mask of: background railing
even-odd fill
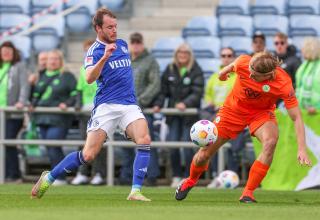
[[[7,113],[24,113],[28,112],[28,108],[24,108],[20,110],[14,107],[6,107],[4,108],[0,108],[0,184],[3,184],[5,180],[5,147],[8,146],[36,144],[37,145],[44,145],[49,147],[60,146],[77,146],[84,145],[85,141],[83,140],[49,140],[39,139],[35,140],[13,139],[5,139],[5,127]],[[103,146],[108,148],[106,152],[107,162],[106,164],[107,168],[107,185],[111,186],[114,185],[114,147],[135,147],[134,143],[130,141],[114,141],[112,137]],[[86,115],[90,115],[91,111],[77,111],[73,108],[69,108],[65,110],[61,110],[60,108],[56,107],[38,107],[33,111],[39,113],[54,113],[65,114]],[[192,142],[186,142],[152,141],[152,147],[167,148],[175,148],[180,147],[185,148],[197,148]],[[198,113],[198,110],[194,108],[190,108],[183,111],[178,110],[173,108],[163,108],[160,113],[167,115],[177,115],[181,116],[186,115],[194,115]],[[224,146],[219,149],[218,154],[218,173],[222,172],[225,163],[223,153],[223,147],[228,147],[231,145],[227,142]],[[144,109],[144,114],[153,114],[152,109]]]

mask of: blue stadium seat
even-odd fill
[[[95,12],[98,6],[98,1],[96,0],[82,0],[80,4],[84,5],[77,10],[71,13],[66,16],[66,27],[67,25],[69,31],[75,33],[85,32],[89,32],[91,29],[90,30],[91,22],[91,18],[92,16]],[[79,4],[79,1],[75,0],[71,0],[66,3],[66,8],[72,7]]]
[[[305,36],[301,37],[297,36],[299,37],[295,37],[291,38],[290,43],[292,43],[297,49],[297,54],[300,55],[304,40],[305,40]]]
[[[234,15],[223,15],[219,17],[219,34],[221,37],[226,36],[251,36],[253,31],[253,24],[252,17],[248,16]]]
[[[0,0],[0,13],[16,13],[29,14],[30,12],[30,1],[28,0],[18,0],[10,1]]]
[[[259,14],[275,14],[284,15],[286,14],[287,6],[287,0],[256,0],[254,5],[252,6],[251,7],[251,13],[252,15]]]
[[[175,50],[179,46],[183,43],[184,43],[184,39],[180,37],[164,37],[166,38],[161,38],[158,40],[156,42],[152,50],[151,50],[154,57],[158,58],[162,57],[163,58],[172,58]]]
[[[50,6],[54,5],[58,6],[57,7],[49,13],[53,14],[58,13],[63,10],[63,3],[62,1],[52,0],[31,0],[31,13],[34,14],[39,12],[50,7]]]
[[[10,40],[22,54],[22,56],[25,60],[26,59],[30,58],[31,46],[32,43],[30,37],[28,36],[13,36]]]
[[[219,16],[225,14],[231,14],[248,15],[249,13],[249,0],[220,0],[217,9],[216,13],[218,17]]]
[[[274,35],[278,32],[282,32],[286,34],[288,34],[288,19],[286,16],[278,15],[256,15],[253,17],[253,21],[254,31],[260,31],[264,34],[268,36],[270,36]]]
[[[251,45],[252,43],[252,39],[249,37],[235,36],[237,37],[223,37],[222,40],[221,46],[224,47],[230,47],[234,49],[237,56],[241,54],[250,54],[252,51]]]
[[[314,15],[292,15],[291,17],[290,15],[290,20],[289,33],[291,37],[300,36],[320,36],[320,16]]]
[[[21,24],[26,23],[26,25],[23,25],[21,29],[21,30],[25,30],[29,28],[30,24],[30,18],[29,16],[24,14],[6,13],[1,13],[0,16],[0,32],[3,32],[11,28]]]
[[[288,5],[288,13],[289,15],[296,14],[319,14],[319,10],[320,6],[319,0],[289,0]]]
[[[203,59],[197,59],[197,61],[201,68],[204,74],[204,76],[206,80],[214,73],[218,71],[219,71],[221,63],[220,59],[216,58],[217,59],[205,59],[201,58]]]
[[[193,50],[194,56],[197,58],[210,58],[219,57],[220,49],[220,39],[216,37],[191,37],[186,39],[187,42]]]
[[[161,76],[165,70],[170,63],[173,62],[173,58],[172,57],[170,58],[156,58],[157,61],[160,67],[160,70]]]
[[[101,6],[105,6],[112,11],[120,11],[123,7],[125,2],[123,1],[125,0],[99,0],[99,2]]]
[[[186,27],[183,28],[182,33],[182,34],[184,38],[192,36],[216,36],[217,34],[217,21],[215,17],[211,16],[197,16],[199,17],[194,17],[187,23]]]
[[[36,52],[52,50],[60,46],[61,39],[64,35],[64,17],[60,16],[52,15],[46,15],[44,16],[38,18],[40,19],[35,20],[34,24],[38,25],[45,24],[41,28],[32,33],[33,39],[33,48],[34,48]]]

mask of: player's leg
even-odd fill
[[[148,127],[147,122],[144,118],[140,118],[131,122],[126,129],[126,134],[136,143],[137,147],[136,154],[133,166],[133,174],[132,189],[127,199],[129,200],[152,201],[148,199],[141,194],[141,189],[146,174],[150,159],[150,148],[151,140]]]
[[[240,198],[240,202],[248,203],[252,202],[256,202],[253,195],[254,190],[258,187],[266,175],[268,171],[270,164],[271,164],[274,152],[278,139],[278,129],[277,124],[273,121],[267,121],[256,130],[254,134],[262,144],[262,151],[251,167],[250,169],[249,176],[246,186]]]
[[[41,198],[47,190],[52,183],[60,176],[69,173],[73,170],[77,169],[81,165],[92,161],[96,156],[100,150],[107,136],[105,131],[101,129],[96,130],[88,132],[88,134],[85,145],[83,151],[76,151],[69,154],[58,164],[49,172],[47,171],[43,172],[37,183],[34,186],[31,193],[32,198]]]
[[[177,188],[175,196],[176,200],[181,200],[185,199],[189,191],[195,186],[203,172],[205,172],[208,168],[209,163],[210,159],[217,151],[222,145],[226,143],[229,139],[218,137],[217,141],[214,143],[206,147],[200,148],[196,154],[194,155],[190,168],[190,176],[182,182],[182,184]]]

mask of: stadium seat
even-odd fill
[[[225,14],[233,14],[244,15],[248,15],[249,13],[249,0],[222,0],[220,1],[219,2],[219,6],[218,4],[217,9],[216,13],[218,17],[219,16]]]
[[[30,58],[30,55],[32,43],[30,37],[28,36],[14,36],[10,38],[10,40],[22,54],[22,56],[25,60],[26,59]]]
[[[173,58],[172,57],[170,58],[156,58],[157,61],[159,65],[160,69],[160,70],[161,76],[165,70],[170,63],[173,62]]]
[[[11,28],[21,24],[25,24],[21,26],[21,30],[25,30],[29,28],[30,24],[30,18],[29,16],[24,14],[6,13],[1,13],[0,16],[0,32],[3,32],[8,30]]]
[[[300,55],[304,40],[305,40],[305,36],[301,37],[297,36],[299,37],[293,37],[290,39],[290,43],[294,45],[297,49],[297,54]]]
[[[33,39],[33,48],[34,48],[36,52],[45,51],[51,50],[57,48],[60,44],[61,39],[64,35],[64,17],[57,15],[45,15],[35,20],[34,24],[37,25],[43,25],[41,28],[32,33]]]
[[[252,15],[259,14],[275,14],[284,15],[286,14],[287,4],[286,6],[287,0],[256,0],[254,5],[251,6],[251,13]]]
[[[291,17],[290,15],[290,20],[289,33],[291,37],[300,36],[320,36],[320,16],[314,15],[292,15]]]
[[[222,40],[221,46],[224,47],[230,47],[234,49],[237,56],[243,54],[250,54],[252,51],[251,45],[252,43],[252,39],[249,37],[235,36],[237,37],[223,37]]]
[[[193,50],[194,56],[197,58],[212,58],[219,57],[220,49],[220,39],[216,37],[191,37],[186,39],[187,42]]]
[[[120,11],[123,7],[125,2],[123,1],[125,0],[99,0],[100,6],[105,6],[109,9],[113,11]]]
[[[184,43],[184,39],[180,37],[164,37],[166,38],[161,38],[158,40],[156,42],[152,50],[151,50],[154,57],[158,58],[162,57],[163,58],[172,58],[175,50],[179,46],[183,43]]]
[[[234,15],[223,15],[219,17],[219,34],[221,37],[226,36],[251,36],[253,31],[253,26],[252,17],[248,16]]]
[[[204,74],[204,75],[206,82],[208,78],[214,73],[218,71],[219,71],[221,63],[220,59],[205,59],[201,58],[203,59],[197,59],[197,61],[201,68]]]
[[[80,2],[84,5],[77,10],[71,13],[66,16],[66,27],[67,25],[69,31],[75,33],[83,32],[87,32],[90,31],[91,22],[91,18],[93,14],[94,14],[96,10],[98,5],[98,1],[96,0],[83,0]],[[80,3],[78,2],[80,1],[75,0],[71,0],[66,3],[66,8],[72,7]]]
[[[0,13],[16,13],[29,14],[30,12],[30,1],[28,0],[18,0],[10,1],[0,0]]]
[[[278,32],[282,32],[286,34],[288,34],[288,19],[286,16],[278,15],[256,15],[253,17],[253,21],[254,31],[260,31],[267,36],[271,36],[276,34]]]
[[[63,10],[63,1],[51,0],[31,0],[31,13],[34,14],[39,12],[43,10],[48,8],[53,5],[55,6],[55,9],[49,12],[49,13],[53,14],[58,13]]]
[[[288,5],[288,13],[289,15],[296,14],[319,14],[319,9],[320,5],[319,0],[289,0]]]
[[[216,36],[217,34],[217,20],[215,17],[211,16],[197,16],[199,17],[194,17],[187,23],[186,27],[183,28],[182,33],[183,37],[185,38],[193,36]]]

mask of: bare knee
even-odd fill
[[[151,143],[151,138],[149,134],[145,134],[145,135],[140,136],[142,137],[138,137],[135,141],[137,145],[150,145]]]

